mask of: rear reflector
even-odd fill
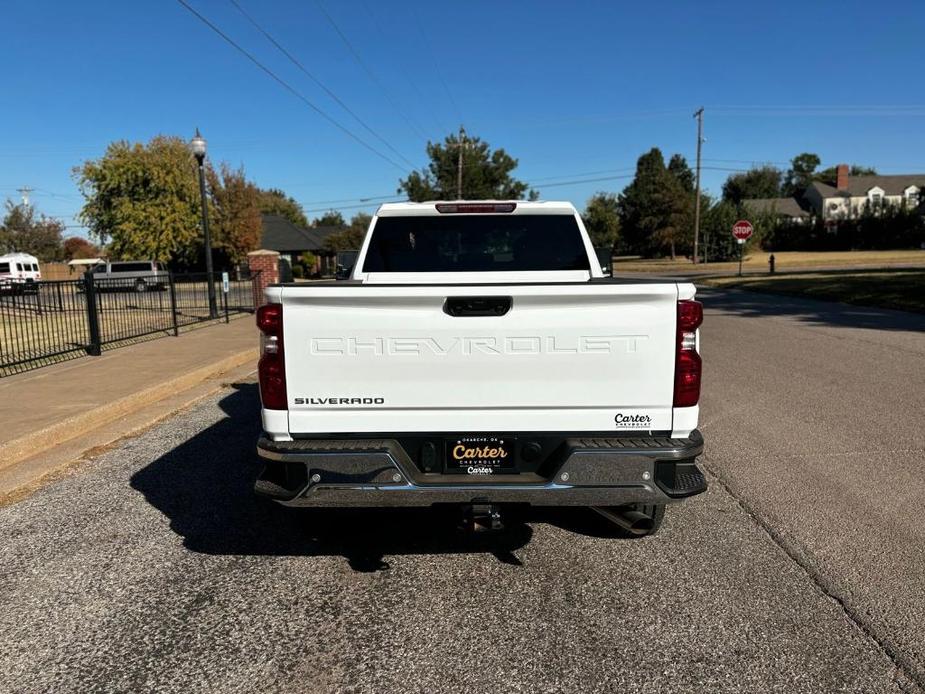
[[[512,213],[516,208],[516,203],[439,203],[435,205],[438,212],[446,214],[473,213]]]
[[[283,308],[281,304],[268,304],[257,308],[257,325],[261,332],[261,355],[258,365],[258,376],[262,403],[264,408],[269,409],[284,410],[288,408],[283,347]]]
[[[674,387],[674,407],[690,407],[698,404],[701,386],[702,360],[696,349],[697,345],[697,330],[703,320],[702,304],[692,300],[683,300],[678,302],[675,382]]]

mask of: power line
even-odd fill
[[[72,194],[67,194],[57,193],[46,189],[40,188],[36,188],[35,191],[40,195],[47,195],[53,198],[58,198],[74,200],[78,197]]]
[[[551,176],[536,178],[530,178],[533,183],[552,180],[592,176],[603,174],[619,173],[629,171],[635,171],[636,167],[634,166],[629,166],[620,168],[594,171],[556,176]]]
[[[418,15],[413,12],[410,12],[412,19],[416,26],[421,37],[422,42],[430,57],[430,63],[433,67],[434,71],[446,94],[450,103],[454,110],[458,120],[462,121],[462,114],[452,93],[443,77],[437,60],[432,47],[420,22]]]
[[[394,100],[389,92],[365,62],[349,40],[325,8],[320,0],[316,0],[316,5],[347,48],[355,60],[383,93],[389,103],[415,133],[420,138],[426,141],[427,137],[420,128],[412,122],[410,118],[398,105]]]
[[[730,172],[748,172],[753,169],[739,168],[724,167],[710,166],[703,166],[702,168],[705,170],[719,171]]]
[[[828,117],[838,116],[851,117],[901,117],[920,116],[925,114],[925,105],[901,105],[885,106],[869,105],[865,106],[823,105],[727,105],[711,107],[711,111],[721,116],[755,116]]]
[[[364,204],[348,205],[338,206],[335,208],[329,207],[325,207],[303,210],[306,214],[313,213],[343,210],[350,209],[355,209],[378,206],[378,205],[383,203],[368,203]],[[393,200],[388,202],[408,202],[407,198],[399,200]]]
[[[427,109],[428,113],[438,128],[438,133],[444,133],[448,132],[437,116],[430,102],[425,97],[415,82],[411,77],[411,73],[406,69],[400,69],[400,72],[414,92],[419,103]],[[365,0],[361,0],[361,4],[363,8],[377,32],[381,41],[385,44],[394,39],[388,36],[382,28],[381,24],[370,8],[368,4]],[[407,62],[401,61],[405,68],[407,67]]]
[[[683,113],[689,113],[688,108],[670,108],[655,110],[639,111],[614,112],[607,114],[585,115],[562,118],[542,119],[523,119],[517,122],[524,126],[536,126],[540,127],[549,126],[553,127],[561,125],[584,124],[592,125],[609,123],[615,120],[655,118],[677,115]]]
[[[534,187],[538,188],[557,187],[587,183],[591,183],[623,179],[634,178],[636,174],[626,174],[620,175],[569,181],[564,181],[541,184]]]
[[[355,134],[313,103],[297,90],[262,63],[249,52],[232,39],[214,24],[196,10],[184,0],[176,1],[213,31],[284,88],[300,100],[319,115],[368,150],[398,169],[407,173],[409,170],[378,150]]]
[[[774,161],[757,159],[730,159],[708,158],[703,158],[703,161],[726,163],[739,163],[765,165],[780,165],[787,166],[791,165],[791,162]]]
[[[887,111],[898,110],[925,110],[925,104],[867,104],[842,105],[796,104],[787,105],[767,104],[755,104],[751,105],[722,105],[710,106],[711,110],[763,110],[767,109],[780,110],[839,110],[843,111],[860,110],[883,110]]]
[[[379,200],[383,200],[400,197],[398,194],[390,194],[392,195],[369,196],[346,199],[326,200],[306,202],[301,204],[308,205],[320,205],[341,203],[354,202],[358,202],[367,203]]]
[[[377,132],[375,131],[328,87],[323,83],[286,49],[266,30],[235,0],[228,0],[247,20],[253,26],[300,70],[359,123],[362,127],[381,142],[396,155],[411,167],[415,166],[410,160],[405,157]]]

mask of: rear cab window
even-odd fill
[[[0,274],[6,274],[10,273],[10,264],[7,262],[3,262],[5,263],[0,263]]]
[[[571,214],[454,214],[434,216],[385,216],[377,218],[361,270],[367,273],[382,273],[560,271],[590,270],[589,258],[575,217]]]
[[[152,272],[152,263],[148,262],[121,262],[119,263],[112,263],[111,268],[111,272]]]

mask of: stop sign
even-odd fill
[[[739,220],[733,225],[732,230],[733,236],[740,241],[744,241],[751,237],[753,233],[753,226],[748,220]]]

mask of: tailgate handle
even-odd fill
[[[450,297],[446,298],[443,309],[448,315],[455,317],[498,316],[504,316],[512,307],[512,296],[477,296],[475,297]]]

